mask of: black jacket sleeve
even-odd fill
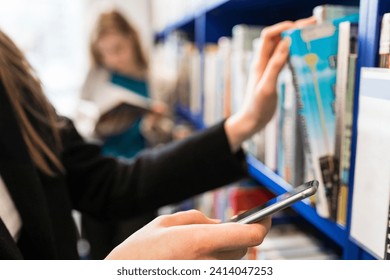
[[[223,122],[183,140],[171,143],[163,147],[143,152],[130,163],[121,162],[116,159],[101,156],[100,147],[86,142],[81,138],[71,123],[63,131],[64,149],[62,155],[62,159],[65,166],[67,182],[74,207],[79,210],[104,219],[125,218],[172,203],[178,202],[189,197],[243,178],[247,173],[245,156],[242,150],[235,154],[231,153]]]

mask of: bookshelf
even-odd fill
[[[203,86],[204,58],[204,48],[207,43],[215,43],[221,36],[231,36],[233,25],[240,24],[270,25],[285,20],[294,20],[310,16],[314,7],[323,4],[359,5],[360,9],[359,34],[359,45],[356,78],[356,86],[359,85],[360,67],[375,67],[377,64],[380,24],[383,14],[390,11],[390,0],[341,0],[337,1],[305,0],[298,1],[294,0],[276,0],[272,1],[258,0],[221,0],[206,4],[192,16],[179,21],[156,34],[156,40],[163,40],[172,30],[181,30],[189,33],[189,37],[193,39],[201,54],[201,82]],[[354,171],[356,149],[359,87],[355,87],[355,96],[351,151],[351,165],[346,227],[343,227],[332,221],[320,217],[312,207],[302,202],[297,203],[293,207],[296,212],[319,230],[342,249],[342,259],[374,259],[374,257],[354,242],[350,237],[350,232]],[[279,176],[254,157],[249,154],[247,160],[250,175],[260,183],[276,194],[279,194],[292,187]],[[177,105],[177,113],[192,122],[196,128],[201,129],[205,127],[202,118],[203,112],[192,112],[187,108]],[[203,90],[201,85],[201,94]]]

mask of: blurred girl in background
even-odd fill
[[[149,97],[148,78],[148,60],[144,52],[139,35],[136,30],[122,14],[115,10],[110,10],[100,14],[92,33],[90,45],[91,63],[91,68],[88,74],[82,90],[81,99],[96,103],[100,94],[110,94],[110,92],[104,92],[100,90],[102,84],[110,83],[124,88],[143,97]],[[156,216],[155,211],[126,221],[116,222],[105,222],[83,215],[82,220],[82,236],[89,241],[91,248],[91,258],[96,259],[102,259],[114,247],[135,231],[146,224]],[[145,135],[146,131],[141,129],[151,125],[144,123],[151,122],[151,117],[143,119],[139,118],[135,120],[133,125],[121,133],[104,137],[102,149],[103,155],[116,157],[126,160],[130,160],[148,145]]]

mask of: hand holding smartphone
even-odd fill
[[[315,194],[318,188],[319,184],[318,180],[314,180],[305,183],[297,187],[270,200],[264,204],[249,210],[231,219],[230,222],[236,222],[245,224],[254,223],[259,221],[267,216],[275,213],[290,206],[296,202],[302,200]]]

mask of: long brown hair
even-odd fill
[[[138,67],[143,70],[147,70],[148,66],[148,61],[142,47],[141,41],[138,33],[136,30],[122,14],[115,10],[103,12],[98,18],[94,29],[91,36],[90,49],[91,56],[92,62],[92,66],[103,66],[103,63],[100,52],[98,51],[97,44],[100,38],[106,34],[114,31],[118,32],[132,41],[134,49],[136,62]]]
[[[41,84],[30,65],[23,54],[8,36],[0,30],[0,77],[15,113],[20,126],[21,132],[29,153],[35,165],[43,172],[51,176],[63,171],[64,169],[58,155],[62,148],[59,128],[61,122],[52,106],[44,95]],[[48,131],[52,139],[44,139],[41,134],[37,129],[38,125]],[[33,126],[35,120],[37,128]]]

